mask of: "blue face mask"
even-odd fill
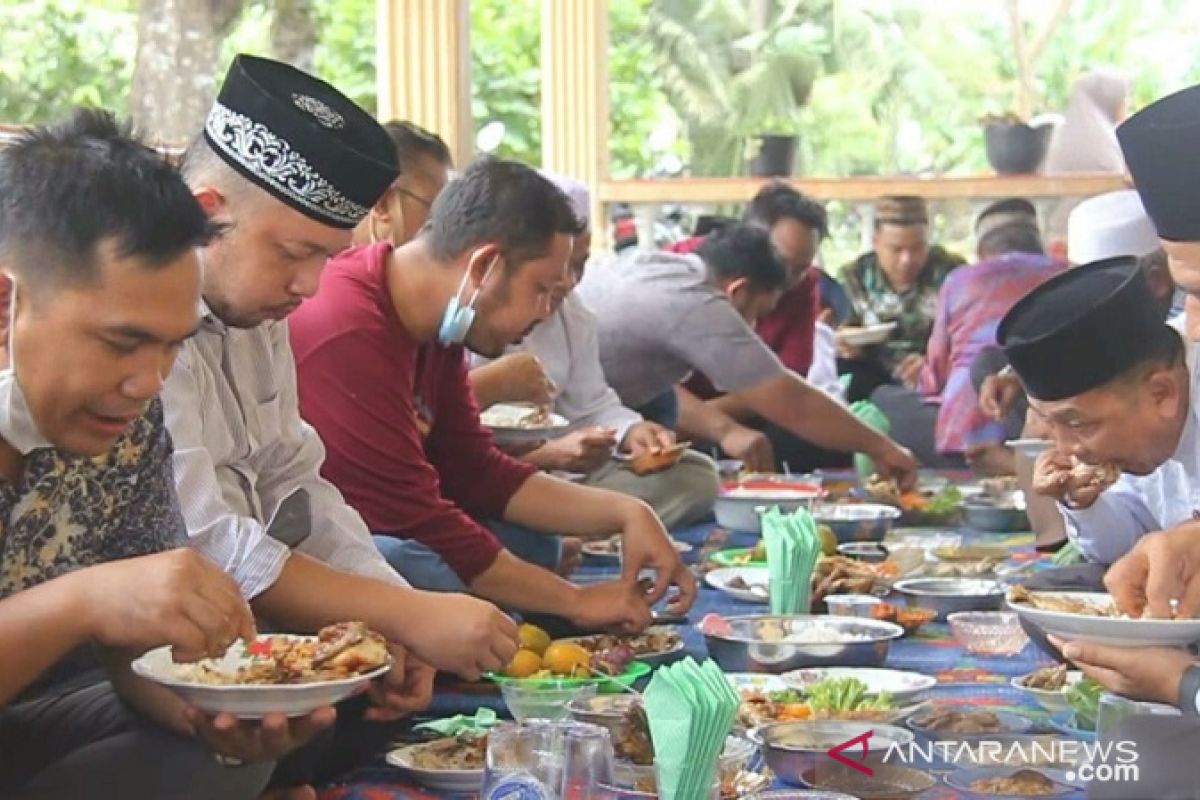
[[[461,297],[466,287],[467,281],[473,270],[475,263],[475,256],[471,259],[455,294],[446,307],[438,333],[438,341],[443,345],[463,344],[476,317],[475,306],[482,288],[502,256],[498,253],[493,256],[486,269],[480,284],[471,295],[465,306],[461,302]]]

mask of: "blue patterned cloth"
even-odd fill
[[[1004,658],[977,657],[967,654],[955,641],[945,625],[933,624],[923,627],[916,636],[893,641],[885,666],[937,676],[940,681],[930,697],[935,704],[965,704],[1018,713],[1031,719],[1035,725],[1033,732],[1055,733],[1047,714],[1023,693],[1010,686],[1009,680],[1051,662],[1031,644],[1016,657]],[[441,795],[425,793],[396,780],[395,773],[377,765],[355,775],[350,783],[324,791],[320,800],[420,800]],[[506,715],[505,705],[499,695],[457,691],[439,693],[429,714],[439,717],[472,712],[484,704]],[[710,612],[726,615],[765,613],[765,606],[740,602],[705,586],[688,618],[695,624]],[[955,800],[972,797],[944,783],[944,777],[955,769],[954,765],[936,761],[920,765],[940,779],[937,785],[918,796],[918,800]],[[985,538],[1013,543],[1015,561],[1043,560],[1034,553],[1030,536],[1006,537],[962,530],[965,542]],[[696,560],[715,529],[709,524],[674,532],[676,538],[695,546],[688,559]],[[576,577],[582,583],[618,575],[617,565],[585,562]],[[703,640],[694,624],[680,628],[688,653],[700,660],[708,656]],[[733,533],[723,547],[752,546],[758,537]],[[1068,800],[1083,800],[1083,791],[1056,796]]]

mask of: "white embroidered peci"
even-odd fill
[[[355,225],[368,214],[369,209],[347,198],[315,170],[302,155],[293,150],[288,143],[260,124],[218,102],[213,105],[206,121],[206,130],[212,142],[233,159],[286,197],[322,215],[349,226]]]

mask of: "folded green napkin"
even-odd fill
[[[461,714],[451,717],[421,723],[413,726],[413,730],[428,730],[444,736],[456,736],[468,733],[485,734],[499,722],[498,717],[495,711],[489,708],[481,707],[471,716]]]
[[[813,571],[821,552],[821,540],[815,521],[807,509],[799,509],[787,516],[775,508],[770,508],[762,516],[762,532],[766,544],[770,591],[771,614],[809,614],[811,603],[811,580]]]
[[[850,405],[850,411],[863,422],[873,428],[887,434],[890,430],[890,420],[879,407],[867,400],[859,400]],[[856,470],[861,479],[866,479],[877,472],[871,458],[861,453],[855,453],[854,462]]]
[[[655,751],[659,796],[665,800],[694,800],[705,797],[716,776],[717,761],[733,723],[739,700],[719,668],[711,660],[700,666],[689,657],[657,671],[643,695]]]

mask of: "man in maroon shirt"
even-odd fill
[[[347,251],[328,264],[319,293],[291,317],[302,415],[319,431],[328,451],[323,472],[365,518],[392,564],[418,587],[453,590],[464,588],[507,607],[564,616],[578,626],[642,629],[650,622],[650,605],[665,596],[672,583],[680,589],[673,611],[686,610],[695,598],[696,582],[679,558],[659,520],[645,503],[625,495],[576,485],[541,473],[499,451],[481,425],[465,369],[464,348],[494,358],[549,315],[551,295],[565,286],[567,263],[579,225],[564,194],[533,170],[515,163],[486,159],[472,165],[437,197],[428,224],[414,241],[394,250],[389,242]],[[579,587],[509,551],[493,532],[475,520],[502,520],[525,528],[520,539],[557,543],[557,533],[595,539],[620,532],[625,555],[621,580]],[[637,579],[644,569],[654,573],[654,587],[648,593]]]
[[[758,320],[756,328],[759,335],[787,367],[801,375],[807,375],[812,364],[816,321],[820,312],[819,276],[812,267],[818,248],[829,232],[826,211],[820,204],[784,183],[778,182],[762,188],[751,201],[745,212],[744,221],[767,229],[777,253],[788,269],[789,286],[773,309]]]

